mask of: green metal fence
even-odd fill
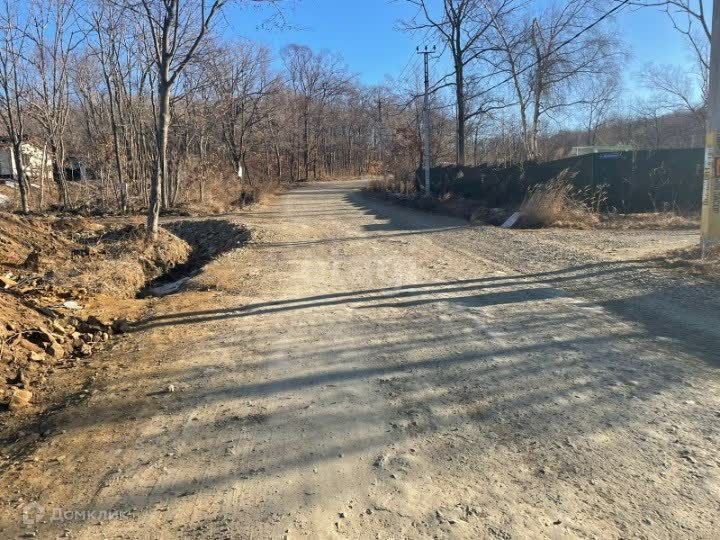
[[[436,167],[431,170],[431,188],[434,194],[450,193],[467,198],[482,200],[487,205],[495,208],[519,205],[530,187],[548,181],[566,169],[576,173],[573,183],[579,188],[587,188],[592,191],[602,188],[606,195],[605,209],[616,209],[622,212],[641,212],[671,209],[690,211],[699,209],[702,191],[704,148],[689,149],[653,150],[593,153],[543,163],[529,162],[507,166],[482,165],[475,167]],[[418,170],[418,180],[420,183],[422,172]]]

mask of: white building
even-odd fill
[[[43,150],[25,141],[21,146],[22,150],[24,167],[28,180],[39,180],[43,172]],[[17,172],[14,156],[14,148],[9,138],[5,137],[0,137],[0,180],[16,180]],[[46,154],[44,170],[46,180],[52,180],[53,176],[52,167],[52,160]]]

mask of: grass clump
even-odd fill
[[[389,175],[383,178],[379,178],[371,180],[366,188],[370,191],[381,193],[395,193],[408,196],[412,196],[416,194],[416,188],[414,176],[412,172],[405,171],[398,174]]]
[[[592,228],[600,222],[599,216],[596,210],[600,205],[599,200],[602,194],[593,194],[589,196],[587,190],[578,190],[571,184],[575,175],[566,169],[549,181],[535,186],[529,189],[520,208],[524,225],[530,227],[546,227],[555,226],[579,228]]]

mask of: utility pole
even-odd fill
[[[385,160],[384,137],[384,130],[382,112],[382,100],[380,96],[378,96],[378,131],[379,159],[381,166],[383,178],[384,180],[386,176],[385,171],[386,171]]]
[[[720,0],[714,0],[713,7],[709,84],[708,117],[706,133],[706,144],[704,180],[702,204],[701,229],[701,240],[703,249],[710,244],[720,243]]]
[[[429,78],[429,55],[436,51],[436,45],[430,50],[427,46],[422,50],[417,48],[418,54],[424,55],[424,95],[423,118],[423,164],[425,180],[425,197],[431,197],[430,184],[430,161],[431,143],[430,139],[431,135],[429,100],[429,93],[430,89]]]

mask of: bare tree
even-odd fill
[[[637,123],[643,127],[634,137],[639,146],[655,149],[664,147],[663,132],[663,123],[665,111],[663,106],[656,103],[652,100],[637,100],[632,109],[635,115]]]
[[[667,113],[683,109],[690,113],[692,117],[701,127],[705,125],[706,115],[706,98],[707,86],[698,88],[691,76],[688,72],[678,66],[666,65],[648,65],[640,75],[641,82],[653,93],[653,98],[660,107]]]
[[[84,37],[77,27],[74,16],[76,12],[76,0],[32,0],[32,18],[28,35],[34,47],[27,59],[29,65],[33,67],[34,75],[37,84],[33,85],[32,114],[44,132],[45,147],[50,149],[53,165],[53,177],[56,182],[62,206],[71,206],[65,175],[65,163],[66,151],[65,136],[70,108],[70,71],[73,51],[82,43]]]
[[[705,107],[708,98],[709,84],[709,70],[711,27],[711,22],[708,18],[709,14],[706,10],[705,0],[632,0],[631,5],[645,7],[652,7],[663,10],[667,15],[675,30],[684,37],[691,51],[695,61],[691,69],[666,66],[648,66],[642,76],[645,82],[660,90],[659,94],[664,94],[663,99],[668,102],[675,102],[676,106],[687,109],[694,118],[700,122],[705,122]],[[698,100],[697,90],[701,93]]]
[[[266,105],[270,95],[277,90],[279,80],[270,73],[270,51],[263,47],[258,47],[254,44],[237,44],[220,50],[211,65],[209,78],[219,103],[218,116],[222,130],[222,137],[231,159],[234,168],[240,178],[250,175],[246,160],[246,144],[254,129],[267,119],[270,110]]]
[[[415,127],[416,111],[404,110],[399,95],[366,88],[356,83],[336,55],[291,45],[283,54],[284,72],[273,71],[269,53],[251,42],[239,48],[222,40],[207,40],[212,24],[226,0],[39,0],[17,4],[9,0],[0,0],[4,9],[0,61],[0,113],[15,150],[23,210],[30,210],[29,165],[22,160],[28,149],[26,131],[43,136],[54,162],[60,200],[66,205],[82,200],[106,210],[115,209],[125,212],[148,205],[148,237],[154,238],[161,204],[166,207],[191,202],[191,186],[199,184],[200,202],[206,202],[206,189],[223,201],[238,201],[238,190],[248,190],[251,199],[265,186],[280,179],[295,180],[378,171],[378,162],[394,148],[401,152],[398,161],[412,161],[417,157],[393,141],[400,126]],[[450,119],[439,108],[432,116],[440,134],[432,149],[438,159],[448,159]],[[78,157],[86,183],[65,182],[66,169],[79,163],[64,156]],[[239,166],[252,173],[253,182],[236,182]]]
[[[157,239],[161,206],[167,202],[168,166],[168,145],[172,114],[172,101],[174,88],[180,76],[194,57],[207,34],[214,19],[228,0],[124,0],[124,5],[135,13],[145,33],[151,58],[154,65],[158,106],[155,133],[156,161],[151,183],[147,225],[148,238],[153,240]]]
[[[297,45],[290,45],[281,51],[289,88],[298,100],[302,161],[305,181],[309,179],[311,166],[314,166],[313,159],[321,129],[319,124],[327,105],[345,91],[351,80],[339,58],[330,55],[325,52],[315,53],[308,47]]]
[[[598,145],[598,136],[601,125],[608,119],[613,108],[618,102],[622,90],[621,79],[617,72],[610,72],[586,81],[582,93],[584,104],[581,108],[585,120],[586,136],[585,143],[590,146]]]
[[[455,95],[457,148],[456,149],[456,164],[464,167],[466,154],[467,121],[486,110],[481,107],[475,111],[469,111],[469,97],[466,92],[468,84],[468,73],[474,65],[481,63],[487,53],[495,49],[487,39],[496,19],[505,17],[515,9],[516,0],[442,0],[442,12],[436,16],[426,0],[405,0],[418,8],[418,15],[404,23],[404,28],[413,31],[433,31],[446,49],[450,51],[453,69],[451,75],[442,77],[434,87],[435,91],[447,85],[453,86]],[[448,78],[452,78],[452,82],[446,83]]]
[[[711,23],[708,19],[708,14],[705,8],[705,0],[633,0],[628,4],[643,7],[653,7],[661,9],[665,12],[672,23],[674,28],[684,36],[694,53],[697,61],[702,67],[705,72],[709,71],[709,46],[711,35]]]
[[[129,210],[129,181],[124,158],[126,152],[122,149],[131,147],[123,144],[122,126],[126,125],[126,121],[123,117],[123,96],[126,92],[125,76],[123,72],[122,52],[124,39],[127,35],[122,13],[116,4],[99,2],[87,17],[93,38],[89,46],[91,54],[97,61],[107,97],[107,109],[113,149],[114,172],[120,210],[124,213]],[[92,107],[93,101],[88,91],[82,95],[90,106],[85,116],[90,116],[98,108]]]
[[[27,35],[28,21],[17,8],[20,7],[12,0],[4,0],[1,6],[0,22],[0,114],[11,143],[17,183],[19,188],[21,209],[22,213],[28,213],[30,208],[29,199],[29,190],[23,158],[23,146],[25,142],[25,117],[30,88],[27,73],[23,68],[27,55]]]
[[[536,17],[528,17],[511,25],[498,18],[495,25],[498,56],[497,67],[506,74],[519,109],[527,157],[532,160],[541,157],[540,134],[544,122],[570,107],[587,104],[586,98],[576,92],[578,83],[584,79],[597,77],[615,70],[614,66],[622,57],[618,39],[600,26],[587,31],[596,19],[597,13],[593,0],[570,0],[562,4],[550,4]]]

